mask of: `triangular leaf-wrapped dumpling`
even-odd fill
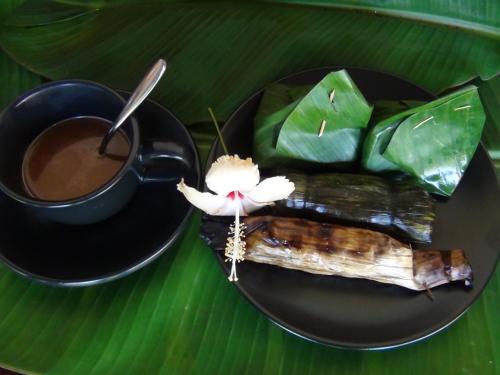
[[[401,168],[383,156],[383,155],[397,128],[407,118],[416,113],[438,106],[470,91],[475,90],[475,86],[468,86],[442,97],[431,102],[418,106],[413,105],[419,102],[406,101],[411,108],[402,111],[391,116],[379,116],[383,118],[379,122],[377,118],[372,118],[372,123],[376,124],[370,130],[366,136],[363,148],[363,156],[361,164],[364,170],[377,173],[384,172],[401,171]]]
[[[315,87],[275,85],[266,90],[255,119],[254,144],[254,157],[261,166],[296,164],[298,160],[305,162],[314,162],[328,164],[342,163],[355,161],[359,155],[364,134],[372,109],[345,70],[327,74]]]
[[[374,110],[370,123],[375,124],[366,137],[363,147],[363,156],[362,163],[365,169],[375,172],[381,172],[400,171],[399,167],[394,164],[382,156],[395,130],[403,120],[408,113],[411,113],[412,108],[425,104],[424,102],[407,100],[394,101],[386,100],[374,101]]]
[[[373,172],[388,172],[401,170],[399,167],[387,159],[383,155],[397,128],[404,120],[415,113],[429,109],[444,103],[469,91],[471,86],[458,90],[448,95],[425,104],[418,106],[414,106],[417,102],[406,101],[411,108],[402,111],[391,116],[387,116],[380,121],[376,121],[374,126],[369,131],[364,142],[363,148],[362,165],[365,170]]]
[[[367,102],[346,71],[342,70],[327,75],[301,100],[289,115],[282,127],[277,141],[276,150],[279,155],[297,159],[323,163],[349,162],[354,160],[358,157],[363,136],[373,109]]]
[[[439,105],[419,111],[405,119],[396,129],[384,153],[383,157],[395,164],[403,171],[415,177],[419,183],[431,192],[447,196],[451,195],[460,181],[480,141],[484,123],[485,116],[476,87],[471,87],[467,91]]]
[[[279,84],[275,84],[265,90],[256,115],[254,119],[254,142],[253,156],[260,167],[284,166],[290,163],[290,159],[279,156],[276,150],[276,144],[279,133],[285,120],[301,99],[310,90],[312,86],[298,86]]]
[[[413,176],[417,182],[431,192],[447,196],[452,194],[459,182],[479,143],[484,123],[485,116],[476,87],[469,85],[450,94],[426,104],[410,109],[384,119],[376,124],[369,132],[364,142],[362,165],[365,170],[376,172],[398,171],[405,172]]]

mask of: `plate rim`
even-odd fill
[[[406,339],[387,341],[386,345],[382,344],[366,345],[357,345],[351,342],[347,343],[341,340],[326,340],[313,334],[308,334],[297,328],[287,326],[287,323],[279,319],[272,314],[264,307],[252,298],[248,292],[236,281],[234,286],[238,291],[248,302],[268,319],[286,332],[305,340],[342,350],[380,351],[398,348],[422,341],[436,334],[445,330],[462,317],[479,298],[495,273],[495,269],[490,274],[483,286],[467,306],[443,325],[425,332],[423,335],[415,335]],[[323,66],[301,70],[270,82],[255,92],[238,105],[225,122],[221,130],[222,135],[226,127],[247,104],[253,100],[259,95],[270,85],[279,83],[295,77],[314,72],[322,72],[333,71],[341,69],[354,70],[377,73],[387,75],[396,78],[412,85],[425,92],[436,99],[437,95],[411,81],[394,74],[383,71],[359,67],[335,66]],[[205,170],[208,170],[210,161],[214,159],[217,150],[219,146],[220,140],[216,137],[210,148],[205,165]],[[490,168],[495,172],[495,167],[490,155],[481,140],[474,154],[481,150],[485,154]],[[216,258],[221,269],[226,276],[229,275],[225,266],[225,262],[223,258],[217,251],[210,249]],[[497,254],[495,263],[498,264],[500,257],[500,250]],[[497,182],[496,187],[500,192],[500,182],[497,177]],[[203,184],[204,191],[207,191],[207,186]]]

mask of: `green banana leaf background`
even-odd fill
[[[212,106],[221,120],[225,120],[241,101],[265,85],[289,73],[320,66],[350,66],[380,70],[406,78],[435,93],[471,80],[478,86],[487,117],[483,140],[491,155],[500,161],[500,77],[495,77],[500,71],[500,3],[494,0],[476,1],[391,0],[327,1],[175,1],[89,1],[3,0],[0,5],[0,104],[4,106],[22,92],[48,79],[77,78],[92,79],[116,88],[131,89],[155,59],[162,56],[169,61],[168,72],[153,96],[183,120],[192,131],[204,156],[215,134],[207,124],[207,106]],[[499,271],[495,273],[483,294],[464,317],[443,332],[422,342],[390,351],[376,352],[347,351],[325,347],[297,338],[271,323],[242,298],[220,270],[213,255],[198,237],[199,215],[195,215],[180,242],[157,261],[129,277],[103,285],[74,289],[43,286],[20,277],[0,266],[0,366],[23,372],[58,374],[148,374],[152,373],[291,374],[341,373],[354,374],[497,374],[500,370]]]

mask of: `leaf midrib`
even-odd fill
[[[309,7],[314,8],[329,8],[358,13],[363,13],[377,17],[384,16],[388,17],[414,21],[421,23],[429,24],[443,27],[443,26],[456,29],[467,32],[482,35],[496,40],[500,40],[500,28],[476,22],[468,21],[456,18],[437,15],[433,14],[395,9],[391,9],[373,6],[338,4],[311,1],[306,4],[291,0],[280,0],[279,3],[275,3],[271,0],[259,0],[259,2],[276,5]]]
[[[277,7],[292,7],[311,8],[316,9],[321,8],[334,9],[348,12],[361,13],[377,17],[387,17],[406,20],[441,27],[446,27],[456,29],[469,33],[476,34],[496,40],[500,40],[500,28],[493,26],[471,21],[462,20],[458,18],[404,10],[383,8],[379,6],[371,6],[348,4],[338,4],[313,1],[306,3],[299,2],[296,0],[281,0],[277,2],[272,0],[258,0],[254,2],[263,5]],[[156,6],[161,4],[164,8],[175,6],[190,6],[228,4],[232,3],[227,1],[215,1],[210,3],[203,1],[169,1],[165,2],[138,3],[134,2],[114,3],[101,6],[99,9],[103,9],[108,7],[127,6]],[[76,5],[84,7],[96,8],[94,4],[76,0],[56,0],[54,1],[63,4]],[[251,5],[251,3],[246,3],[245,6]]]

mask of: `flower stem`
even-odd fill
[[[223,148],[225,154],[228,155],[229,155],[228,150],[226,146],[219,127],[218,123],[214,114],[211,107],[209,107],[208,110],[218,134],[219,139]]]

